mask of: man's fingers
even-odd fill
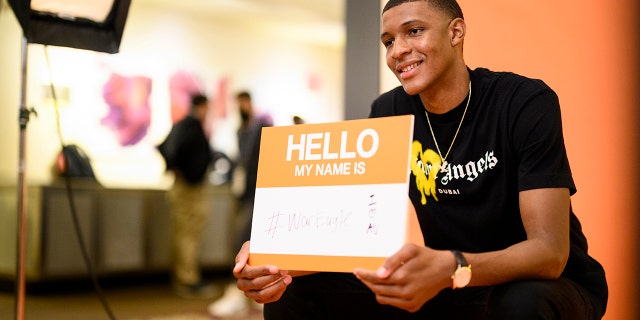
[[[249,298],[254,300],[259,303],[267,303],[276,301],[280,299],[286,288],[292,281],[292,277],[289,275],[284,275],[273,282],[262,288],[258,290],[249,290],[245,291],[245,295]]]
[[[242,270],[247,264],[249,256],[249,248],[250,242],[246,241],[242,246],[240,250],[237,254],[235,258],[235,264],[233,270],[234,274],[236,273],[240,273]]]
[[[415,257],[417,253],[417,247],[411,244],[407,244],[401,248],[398,252],[386,259],[382,266],[376,271],[378,277],[385,279],[389,277],[392,273]]]
[[[376,271],[369,270],[360,268],[356,268],[353,272],[356,277],[362,281],[373,283],[380,281],[381,279],[376,273]]]

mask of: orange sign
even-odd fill
[[[309,124],[264,128],[262,133],[251,239],[250,265],[268,264],[291,270],[351,272],[355,267],[378,268],[384,260],[407,242],[423,243],[415,212],[408,198],[409,165],[413,128],[413,115],[355,120],[323,124]]]

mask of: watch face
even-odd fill
[[[468,267],[459,267],[455,272],[453,278],[453,288],[462,288],[468,285],[471,279],[471,269]]]

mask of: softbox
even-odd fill
[[[131,0],[8,0],[22,28],[28,43],[33,43],[82,49],[110,53],[118,53]]]
[[[27,49],[29,43],[66,47],[109,53],[118,53],[131,0],[8,0],[23,31],[22,44],[22,82],[19,123],[20,127],[19,161],[18,174],[18,239],[16,255],[16,319],[20,320],[24,319],[25,309],[25,271],[27,232],[25,166],[25,156],[26,126],[33,111],[26,107]]]

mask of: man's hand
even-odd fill
[[[249,298],[254,300],[259,303],[269,303],[279,300],[286,289],[287,285],[292,282],[292,276],[288,274],[288,271],[280,270],[275,266],[250,266],[247,264],[249,256],[249,240],[243,244],[240,251],[235,258],[235,265],[232,272],[237,279],[237,287]]]
[[[446,251],[438,251],[425,247],[421,247],[411,244],[406,244],[397,253],[387,259],[381,268],[376,271],[361,269],[355,269],[353,274],[374,292],[379,303],[394,306],[410,312],[415,312],[421,308],[424,303],[435,296],[443,289],[451,285],[450,275],[455,271],[454,260],[450,252]]]

